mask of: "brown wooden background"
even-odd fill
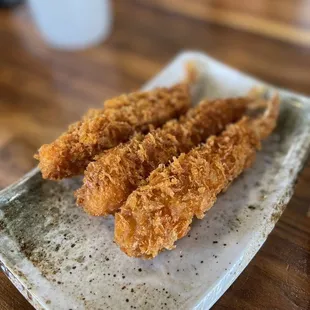
[[[0,188],[6,187],[36,165],[32,155],[42,143],[51,141],[71,122],[79,118],[89,107],[98,105],[103,99],[137,88],[156,73],[174,56],[183,49],[199,49],[237,68],[274,84],[310,95],[310,0],[256,0],[242,1],[224,0],[212,1],[194,0],[114,0],[115,21],[111,37],[102,45],[85,51],[67,52],[49,49],[41,40],[25,7],[20,7],[13,11],[0,10]],[[213,309],[310,309],[310,219],[306,213],[310,206],[310,166],[309,161],[298,181],[295,194],[284,214],[265,244],[250,264],[233,285],[217,303]],[[0,310],[33,309],[0,272]]]

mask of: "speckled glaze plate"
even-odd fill
[[[42,180],[38,169],[32,171],[16,184],[1,192],[0,205],[0,262],[4,271],[25,297],[38,309],[209,309],[241,273],[265,241],[292,195],[294,183],[307,155],[310,142],[310,100],[303,96],[279,89],[282,101],[280,119],[274,133],[264,144],[254,166],[243,174],[218,200],[215,206],[208,212],[203,220],[195,220],[189,235],[177,242],[177,248],[173,251],[165,251],[153,260],[145,261],[128,257],[122,253],[113,241],[113,218],[97,218],[89,216],[76,206],[73,191],[82,183],[80,178],[55,182]],[[203,75],[203,81],[200,88],[200,97],[221,97],[243,95],[254,85],[263,84],[267,86],[267,93],[274,88],[228,67],[201,53],[195,52],[185,52],[180,55],[144,88],[151,88],[161,85],[170,85],[183,77],[183,64],[189,60],[195,61]]]

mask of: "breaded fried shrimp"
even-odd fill
[[[209,102],[205,100],[195,107],[188,111],[186,115],[181,117],[179,121],[175,120],[169,122],[161,128],[151,132],[144,137],[140,135],[134,138],[129,142],[118,146],[98,156],[95,161],[89,164],[85,172],[83,185],[76,193],[77,199],[77,203],[83,207],[89,214],[98,216],[111,214],[115,213],[127,198],[130,193],[138,187],[159,164],[166,164],[174,157],[183,152],[187,152],[192,148],[205,141],[208,136],[220,133],[228,123],[234,122],[241,118],[252,99],[247,97],[242,98],[220,99]]]
[[[181,83],[168,88],[158,88],[151,91],[136,92],[128,95],[124,95],[108,100],[105,104],[105,108],[98,110],[91,110],[82,120],[70,126],[68,130],[52,143],[43,145],[35,156],[39,161],[39,167],[41,170],[43,178],[57,180],[75,175],[82,174],[84,170],[92,159],[98,154],[107,149],[114,147],[120,143],[129,140],[135,131],[147,131],[150,125],[157,127],[162,125],[168,120],[179,116],[185,112],[191,104],[189,83]]]
[[[232,181],[254,162],[256,152],[260,147],[260,141],[268,136],[274,129],[277,121],[279,110],[279,100],[276,95],[268,103],[268,108],[263,116],[253,119],[245,117],[237,123],[229,125],[225,131],[217,137],[213,136],[208,139],[206,143],[177,158],[167,167],[161,166],[152,172],[146,184],[131,193],[126,202],[121,208],[120,212],[115,214],[115,241],[127,255],[135,257],[152,258],[165,249],[172,250],[175,246],[175,241],[185,236],[189,230],[194,216],[200,219],[204,217],[206,212],[213,206],[219,193],[227,188]]]

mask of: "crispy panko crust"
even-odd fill
[[[269,106],[264,115],[254,120],[245,117],[236,124],[229,125],[225,131],[218,137],[213,136],[209,138],[205,144],[194,149],[187,154],[183,154],[167,167],[162,166],[152,172],[146,185],[140,187],[130,195],[119,213],[115,217],[115,240],[126,254],[133,257],[152,258],[164,249],[173,250],[175,241],[186,235],[194,216],[200,219],[204,217],[206,211],[212,207],[219,193],[227,188],[232,181],[254,162],[256,150],[260,148],[260,140],[268,136],[274,128],[278,117],[279,105],[278,96],[269,101]]]
[[[163,128],[155,130],[146,135],[144,138],[140,135],[134,138],[129,142],[118,146],[108,151],[97,157],[95,161],[89,164],[85,172],[84,180],[84,184],[76,193],[77,203],[84,207],[85,211],[92,215],[100,216],[115,213],[126,200],[129,194],[139,186],[159,164],[166,164],[175,156],[188,151],[202,142],[209,136],[220,133],[226,125],[241,118],[245,112],[248,105],[253,99],[245,97],[241,98],[221,99],[208,102],[206,100],[202,102],[196,107],[188,111],[186,115],[181,117],[179,121],[175,120],[168,122]]]
[[[162,125],[168,120],[177,117],[185,112],[191,104],[189,83],[181,83],[169,88],[158,88],[154,90],[145,92],[137,92],[126,95],[122,95],[105,102],[105,107],[100,110],[93,110],[89,111],[82,121],[72,124],[67,131],[52,143],[43,145],[35,156],[39,161],[39,167],[41,170],[43,178],[56,180],[81,174],[93,158],[104,150],[114,147],[120,143],[126,141],[132,136],[135,131],[147,131],[150,125],[157,127]]]

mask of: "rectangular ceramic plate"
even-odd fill
[[[280,90],[282,104],[280,117],[276,131],[263,145],[263,149],[258,155],[255,165],[241,176],[218,200],[215,206],[208,212],[203,220],[195,220],[189,235],[179,241],[175,250],[162,252],[155,260],[146,261],[127,257],[113,242],[113,218],[92,218],[75,206],[73,191],[82,183],[79,178],[57,182],[43,180],[36,168],[16,184],[1,192],[0,207],[0,260],[3,269],[17,287],[36,308],[55,309],[209,309],[233,282],[247,265],[262,245],[273,228],[291,196],[294,183],[307,155],[310,142],[310,100],[300,95]],[[200,96],[210,98],[243,95],[253,86],[263,83],[230,68],[201,53],[187,52],[180,55],[144,88],[167,86],[181,80],[184,74],[184,62],[195,61],[204,76]],[[267,85],[268,92],[274,88]]]

